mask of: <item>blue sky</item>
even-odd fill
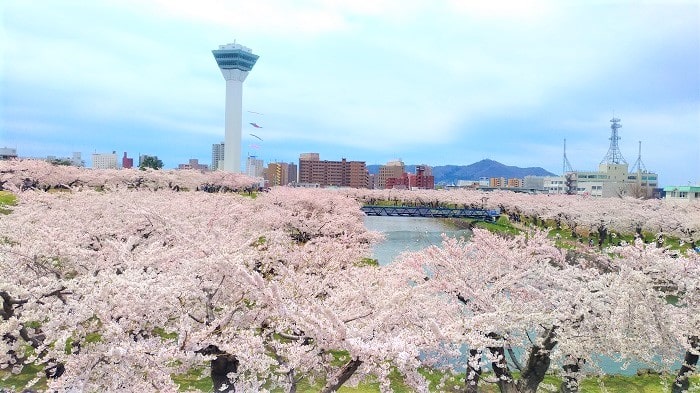
[[[563,140],[567,139],[567,155],[574,169],[595,170],[609,148],[610,117],[621,117],[620,148],[631,167],[637,159],[638,141],[642,141],[642,159],[647,170],[659,172],[661,185],[682,185],[700,182],[700,1],[536,1],[520,2],[381,0],[275,1],[77,0],[8,0],[0,2],[0,94],[2,98],[0,146],[16,148],[21,156],[68,156],[79,150],[88,161],[94,151],[157,155],[170,168],[193,157],[210,164],[212,144],[223,140],[225,83],[210,51],[235,39],[261,57],[243,85],[243,157],[251,153],[267,161],[297,161],[301,152],[317,152],[326,160],[350,159],[377,165],[400,157],[406,164],[465,165],[487,158],[518,167],[539,166],[557,174],[562,172]],[[248,125],[250,121],[263,126],[260,130]]]

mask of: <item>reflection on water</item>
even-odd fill
[[[442,240],[442,234],[452,237],[463,236],[468,237],[472,232],[468,230],[457,230],[445,224],[439,220],[430,218],[411,217],[365,216],[364,222],[367,229],[384,233],[385,239],[373,248],[373,258],[377,259],[381,265],[386,265],[402,252],[420,250],[432,245],[439,245]]]

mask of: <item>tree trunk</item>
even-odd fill
[[[230,373],[237,373],[237,368],[239,363],[235,356],[223,353],[225,354],[218,355],[215,359],[210,361],[211,367],[211,376],[214,388],[214,392],[233,393],[236,391],[233,381],[231,381],[227,375]]]
[[[696,367],[700,353],[700,336],[691,336],[689,340],[691,347],[685,354],[684,361],[679,371],[672,387],[672,393],[678,393],[687,392],[689,389],[689,377],[696,369]]]
[[[544,333],[543,341],[541,346],[535,345],[531,348],[525,368],[522,372],[521,378],[518,384],[518,392],[523,393],[536,393],[538,387],[543,380],[549,368],[551,362],[550,353],[557,343],[555,339],[555,335],[554,331],[557,327],[553,327]]]
[[[501,393],[519,393],[517,387],[508,367],[505,355],[504,347],[489,347],[488,350],[492,356],[499,360],[491,363],[495,375],[498,380],[497,385]]]
[[[228,374],[237,372],[239,362],[235,356],[220,350],[216,345],[211,344],[206,347],[195,352],[205,355],[213,355],[217,357],[210,361],[210,374],[213,384],[214,392],[233,393],[235,392],[235,386],[232,380],[229,379]]]
[[[577,393],[579,390],[579,377],[580,367],[582,360],[578,359],[575,363],[568,364],[564,364],[563,367],[564,373],[562,382],[560,386],[560,393]]]
[[[355,373],[362,363],[362,361],[358,359],[352,359],[342,368],[335,379],[328,381],[320,393],[331,393],[335,392]]]
[[[475,350],[470,350],[465,378],[465,393],[478,393],[478,385],[482,371],[481,365],[480,364],[482,355],[481,351]]]

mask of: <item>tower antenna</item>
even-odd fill
[[[621,119],[614,117],[609,121],[612,123],[610,127],[611,129],[610,146],[608,152],[602,160],[600,164],[620,164],[622,163],[627,164],[626,160],[623,157],[619,148],[618,141],[621,139],[618,135],[618,129],[622,127],[619,123]]]
[[[566,174],[568,172],[573,172],[572,166],[571,165],[567,157],[566,152],[566,139],[564,139],[564,143],[563,160],[563,170],[562,174]]]
[[[639,143],[638,157],[635,163],[630,171],[630,173],[639,172],[647,172],[647,170],[641,158],[641,146],[642,142],[640,140]]]

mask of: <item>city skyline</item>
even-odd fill
[[[242,42],[262,58],[244,84],[242,159],[253,154],[267,162],[297,162],[300,153],[318,152],[327,160],[350,159],[378,165],[399,158],[409,164],[467,165],[485,158],[520,167],[538,167],[561,174],[564,138],[567,144],[567,157],[574,170],[595,170],[608,149],[611,117],[621,118],[619,148],[630,166],[636,161],[639,140],[646,169],[659,173],[660,186],[700,183],[700,4],[692,1],[655,2],[504,2],[494,5],[453,2],[383,2],[263,1],[254,3],[205,1],[196,6],[159,0],[145,3],[2,2],[0,79],[2,102],[0,146],[15,148],[21,156],[70,156],[72,152],[124,152],[157,155],[169,169],[194,157],[205,163],[210,162],[212,145],[224,141],[224,85],[210,50],[225,42]]]

